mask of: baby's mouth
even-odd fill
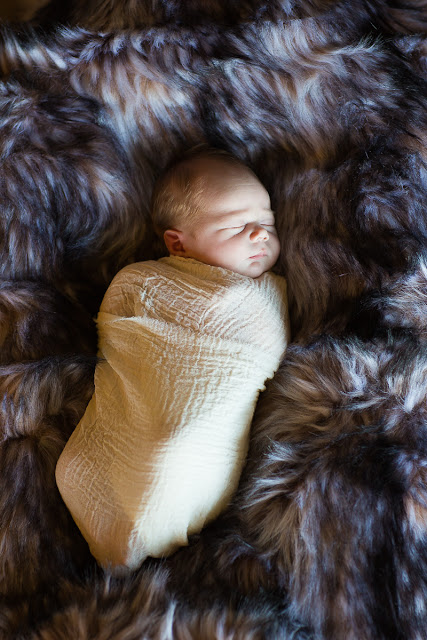
[[[266,255],[268,254],[264,251],[259,252],[259,253],[252,256],[250,256],[250,259],[260,258],[268,256]]]

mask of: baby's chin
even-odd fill
[[[236,266],[236,268],[232,270],[242,275],[254,278],[258,277],[269,270],[272,265],[268,264],[263,260],[258,260],[254,261],[250,261],[248,264],[240,265]]]
[[[205,260],[200,260],[203,262],[212,266],[220,267],[247,277],[257,278],[258,277],[269,270],[273,266],[270,264],[271,260],[261,259],[259,260],[248,260],[234,265],[229,262],[226,263],[221,261],[216,262]]]

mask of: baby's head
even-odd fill
[[[152,213],[155,230],[164,240],[170,255],[193,258],[210,265],[222,267],[247,276],[257,277],[272,267],[278,258],[280,249],[273,212],[271,211],[269,194],[251,170],[231,155],[218,149],[202,148],[186,155],[166,171],[156,184],[152,202]]]

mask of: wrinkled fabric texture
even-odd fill
[[[84,416],[68,442],[58,462],[56,477],[61,494],[96,558],[104,566],[124,565],[136,569],[147,556],[166,556],[188,542],[188,536],[197,533],[226,507],[236,489],[248,448],[249,430],[258,394],[277,369],[289,339],[289,329],[285,279],[269,272],[255,279],[190,259],[170,257],[125,267],[114,279],[105,296],[97,318],[100,362],[95,370],[95,390]]]

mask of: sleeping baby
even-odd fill
[[[228,505],[237,487],[248,447],[249,429],[259,392],[278,367],[289,337],[285,279],[269,271],[279,256],[279,243],[268,193],[252,171],[229,154],[210,148],[192,151],[166,170],[155,186],[152,209],[154,227],[165,243],[170,257],[128,265],[118,273],[107,290],[97,318],[100,360],[95,370],[95,391],[84,415],[61,454],[55,474],[61,495],[101,566],[137,568],[147,556],[163,557],[188,543],[188,536],[198,532]]]

